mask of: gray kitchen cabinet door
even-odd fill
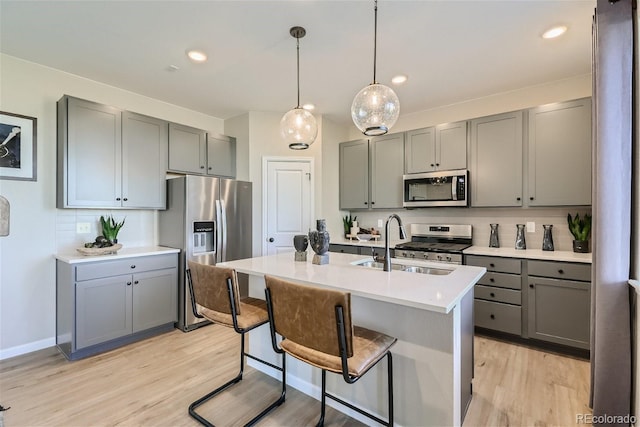
[[[367,209],[369,206],[369,141],[365,139],[340,143],[339,148],[339,201],[340,209],[344,210],[357,209]]]
[[[126,111],[122,115],[122,206],[130,208],[162,209],[166,208],[166,181],[168,138],[168,122],[158,119]]]
[[[436,159],[435,136],[435,127],[429,127],[406,132],[405,141],[405,174],[429,172],[435,170]]]
[[[121,207],[121,111],[116,108],[66,96],[58,102],[58,208],[75,207]]]
[[[215,136],[211,134],[207,134],[207,174],[231,178],[236,178],[236,143],[235,138],[224,136]]]
[[[490,206],[497,207],[522,206],[522,179],[523,159],[522,155],[523,139],[522,111],[508,113],[475,119],[470,122],[471,130],[470,155],[469,169],[471,185],[471,206],[476,207]]]
[[[157,326],[177,321],[177,268],[166,269],[140,273],[133,275],[133,333]]]
[[[578,100],[541,106],[529,110],[528,171],[528,205],[535,206],[591,205],[591,98],[586,98]]]
[[[370,208],[377,209],[402,208],[403,202],[403,181],[404,159],[404,133],[397,133],[372,138],[370,143],[371,157],[371,193]]]
[[[132,328],[132,280],[131,275],[118,276],[92,280],[76,283],[75,293],[76,303],[75,307],[76,319],[76,350],[131,334]]]
[[[589,349],[590,329],[590,283],[574,281],[544,278],[529,276],[528,305],[528,329],[529,337],[537,339],[584,349]]]
[[[436,126],[436,134],[435,132],[436,142],[435,146],[436,152],[436,168],[439,170],[444,170],[467,169],[467,121],[460,121]]]
[[[198,174],[206,174],[206,132],[202,130],[186,126],[173,123],[169,123],[169,170],[178,172],[182,172]]]

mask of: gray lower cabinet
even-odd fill
[[[488,270],[475,287],[474,319],[476,327],[500,331],[516,335],[522,335],[522,298],[521,283],[522,261],[518,259],[467,255],[464,260],[467,265],[471,265],[484,267]]]
[[[58,101],[57,174],[57,208],[100,208],[165,209],[165,178],[167,166],[167,121],[149,117],[65,95]]]
[[[177,272],[178,258],[176,253],[114,260],[72,264],[57,260],[57,311],[56,334],[57,345],[66,356],[72,360],[101,352],[163,331],[172,330],[177,319],[178,294],[177,283]]]
[[[475,119],[470,121],[470,155],[469,168],[471,187],[471,206],[475,207],[516,206],[522,206],[523,190],[522,184],[523,168],[523,111],[517,111],[508,113]]]
[[[588,349],[590,340],[590,265],[584,264],[540,261],[528,261],[528,337],[584,349]]]
[[[338,244],[330,244],[329,249],[330,252],[346,253],[353,254],[361,255],[369,257],[384,257],[384,248],[379,247],[365,246],[348,245]],[[394,255],[394,250],[390,248],[390,253],[393,258]]]

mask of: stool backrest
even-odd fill
[[[272,312],[273,316],[272,320],[275,331],[286,339],[296,343],[330,355],[340,356],[338,333],[336,318],[336,307],[341,306],[343,310],[347,357],[351,357],[353,353],[353,327],[351,319],[350,293],[302,285],[269,276],[265,276],[266,287],[270,295]]]
[[[231,279],[236,314],[240,315],[240,299],[238,285],[237,275],[234,269],[199,263],[188,261],[188,267],[190,272],[193,288],[194,297],[197,304],[211,310],[228,314],[232,314],[228,290],[227,280]]]

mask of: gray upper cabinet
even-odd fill
[[[339,201],[340,209],[346,210],[357,209],[365,209],[369,207],[369,141],[365,139],[341,143],[339,146]]]
[[[471,205],[475,207],[494,206],[522,206],[523,140],[523,111],[518,111],[471,120],[470,161],[469,167],[471,186]]]
[[[206,148],[206,132],[202,130],[186,126],[173,123],[169,123],[169,170],[177,172],[200,174],[205,174],[207,166]]]
[[[405,174],[428,172],[438,170],[467,169],[467,121],[460,121],[406,132],[405,143]]]
[[[404,167],[404,133],[399,133],[375,137],[370,140],[358,140],[341,143],[339,148],[340,154],[340,209],[346,210],[361,209],[379,209],[402,208],[402,178]]]
[[[236,172],[236,157],[235,138],[222,135],[208,134],[203,130],[173,123],[169,123],[169,171],[205,175],[211,175],[235,178]]]
[[[541,106],[528,110],[529,126],[528,153],[528,206],[583,205],[591,205],[591,98],[585,98],[578,100]]]
[[[57,103],[58,112],[57,169],[57,208],[103,207],[110,208],[120,207],[122,170],[122,144],[121,111],[116,108],[67,96],[63,96]]]
[[[159,119],[125,111],[122,114],[122,167],[123,171],[122,180],[122,206],[130,208],[148,208],[164,209],[166,205],[165,187],[167,164],[168,130],[168,122]]]
[[[167,122],[65,95],[58,103],[57,208],[130,208],[163,209],[165,205],[165,177],[167,165]]]
[[[370,147],[371,153],[371,194],[370,207],[376,209],[402,208],[403,196],[403,180],[402,178],[404,166],[404,133],[399,133],[375,137],[371,139]]]
[[[222,135],[217,135],[207,134],[207,174],[232,178],[236,178],[236,145],[235,138]]]

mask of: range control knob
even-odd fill
[[[413,258],[415,258],[415,253],[410,253],[410,257]]]

